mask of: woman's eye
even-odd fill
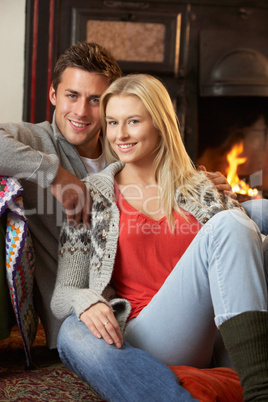
[[[140,121],[136,120],[133,119],[132,121],[131,119],[129,123],[134,125],[135,124],[136,124]]]
[[[108,124],[113,126],[117,124],[115,121],[108,121]]]

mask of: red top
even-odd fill
[[[116,186],[115,186],[117,205],[120,211],[120,223],[119,227],[120,233],[112,280],[118,296],[127,299],[132,306],[132,310],[128,320],[137,316],[140,312],[150,301],[160,288],[169,274],[175,266],[202,226],[192,215],[184,211],[189,220],[188,221],[174,210],[175,228],[175,232],[171,234],[166,217],[162,218],[158,221],[151,219],[128,204]]]

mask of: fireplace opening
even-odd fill
[[[245,96],[241,97],[237,96],[224,97],[199,97],[199,127],[198,150],[197,165],[205,165],[208,171],[219,171],[226,176],[228,171],[229,164],[227,156],[235,145],[241,143],[243,150],[239,157],[244,158],[244,162],[237,166],[237,174],[239,178],[247,183],[252,187],[257,187],[264,198],[268,198],[268,138],[267,134],[268,122],[268,97]]]
[[[241,143],[243,151],[238,157],[244,161],[236,166],[239,179],[245,180],[251,187],[258,187],[264,197],[268,199],[268,141],[267,137],[268,117],[268,55],[265,36],[257,32],[249,34],[239,30],[217,30],[201,30],[200,35],[199,64],[198,132],[197,164],[205,165],[208,170],[219,171],[227,177],[228,162],[227,156],[234,146]]]

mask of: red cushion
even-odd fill
[[[242,389],[239,379],[236,373],[233,369],[227,368],[199,369],[187,366],[172,366],[171,369],[178,377],[182,386],[189,391],[194,398],[201,402],[211,402],[215,401],[220,402],[243,402]]]

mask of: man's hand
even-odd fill
[[[61,167],[59,167],[57,174],[51,186],[51,191],[53,195],[64,207],[66,211],[67,219],[69,225],[79,226],[82,221],[85,226],[88,225],[90,215],[91,211],[91,198],[88,192],[84,183],[78,179],[78,178]]]
[[[207,172],[205,166],[201,165],[199,167],[198,165],[198,170],[206,172],[206,175],[209,180],[214,184],[218,191],[222,191],[227,195],[234,199],[238,198],[237,197],[237,194],[232,191],[232,187],[231,186],[224,175],[220,172]]]
[[[120,328],[111,308],[104,303],[100,302],[95,304],[88,309],[80,315],[80,320],[87,326],[94,336],[98,338],[102,338],[109,344],[113,344],[119,349],[122,345],[123,341],[123,337]]]

